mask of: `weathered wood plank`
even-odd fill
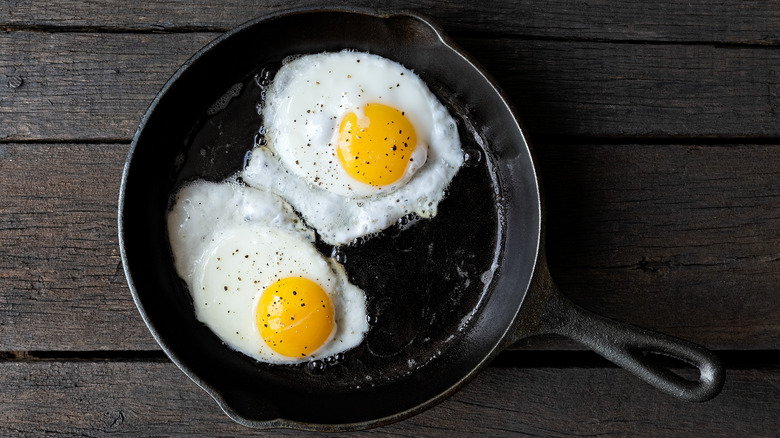
[[[663,331],[682,337],[701,340],[713,348],[726,347],[718,340],[729,338],[729,348],[776,348],[780,343],[780,320],[776,316],[780,303],[776,285],[780,282],[780,174],[780,150],[775,146],[653,146],[643,145],[555,146],[541,145],[538,155],[548,203],[548,254],[554,277],[569,296],[595,311],[644,326],[657,327],[662,320]],[[638,310],[629,314],[624,313],[625,307]]]
[[[688,2],[666,1],[652,2],[612,1],[602,0],[579,2],[552,0],[541,5],[535,2],[516,2],[508,0],[472,3],[467,6],[457,2],[428,0],[415,2],[396,0],[382,2],[367,0],[357,2],[340,0],[331,4],[415,10],[429,15],[451,32],[479,32],[548,38],[619,40],[719,42],[762,44],[776,44],[780,42],[780,30],[777,25],[780,15],[780,6],[775,2],[747,1],[743,2],[698,0]],[[322,2],[310,0],[296,0],[287,2],[236,0],[226,1],[202,0],[195,2],[171,1],[118,2],[42,1],[19,2],[14,0],[1,0],[0,5],[0,26],[73,27],[101,27],[143,30],[198,29],[228,29],[257,16],[292,7],[320,7]]]
[[[778,184],[780,152],[775,146],[691,146],[603,145],[592,148],[575,146],[539,148],[540,164],[548,206],[548,253],[552,270],[562,289],[574,299],[601,313],[618,317],[618,307],[644,309],[619,318],[651,328],[663,320],[663,331],[679,336],[702,340],[713,348],[725,347],[718,340],[722,334],[731,340],[729,348],[776,348],[780,343],[780,326],[773,315],[780,306],[780,299],[775,286],[780,279],[777,262],[780,251],[776,212],[780,206],[780,188]],[[706,335],[701,332],[703,326],[694,315],[707,312]],[[748,340],[754,337],[762,340],[755,344]]]
[[[507,91],[531,135],[550,134],[621,137],[695,136],[780,137],[780,113],[777,109],[780,90],[780,51],[765,48],[601,43],[597,42],[523,41],[508,39],[458,38],[459,42],[481,61]],[[211,33],[125,34],[13,32],[0,34],[0,53],[10,54],[0,59],[0,141],[129,139],[154,95],[183,61],[218,34]]]
[[[0,35],[0,53],[7,54],[0,58],[0,131],[0,140],[61,139],[127,139],[131,138],[144,112],[156,94],[180,65],[217,35],[208,33],[162,35],[134,34],[53,34],[34,32],[13,32]]]
[[[400,423],[351,435],[376,437],[419,436],[441,437],[458,436],[637,436],[668,437],[689,436],[773,436],[780,426],[780,368],[730,370],[723,393],[709,403],[697,404],[678,401],[643,384],[622,370],[611,368],[560,369],[542,368],[487,368],[475,380],[442,404]],[[172,364],[165,362],[97,362],[21,361],[0,363],[2,403],[0,407],[0,434],[11,437],[48,435],[57,436],[256,436],[259,432],[235,424],[224,415],[213,401]],[[322,434],[283,430],[263,431],[262,436],[318,436]]]
[[[119,186],[127,145],[30,145],[26,146],[0,145],[0,185],[4,194],[0,206],[0,338],[0,350],[52,350],[153,349],[158,348],[142,321],[126,285],[117,242],[116,215]]]
[[[461,44],[493,74],[517,108],[531,135],[539,133],[617,137],[749,137],[778,135],[778,110],[780,87],[780,52],[766,49],[701,46],[640,45],[501,40],[461,39]]]
[[[670,145],[573,145],[538,144],[540,171],[545,183],[549,210],[548,244],[551,268],[562,289],[577,302],[606,315],[675,335],[718,349],[776,349],[780,342],[780,297],[777,293],[780,215],[780,149],[775,145],[690,146]],[[139,317],[125,283],[117,249],[116,214],[119,181],[126,145],[81,144],[4,144],[0,146],[0,185],[4,193],[0,212],[0,350],[149,350],[158,349]],[[535,348],[569,348],[569,344],[557,340],[531,344]]]

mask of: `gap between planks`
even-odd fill
[[[514,350],[502,352],[489,366],[504,368],[616,368],[618,367],[592,351],[532,351]],[[146,362],[168,362],[167,356],[161,350],[142,350],[132,351],[111,350],[107,351],[0,351],[0,363],[7,362],[58,361],[64,362],[79,361],[93,362],[102,361],[125,362],[133,361]],[[723,350],[714,352],[723,362],[726,369],[757,369],[780,366],[780,350]],[[670,359],[661,358],[658,362],[671,368],[683,368],[680,363]]]
[[[527,140],[532,144],[547,144],[560,146],[589,145],[595,146],[604,145],[613,146],[617,145],[678,146],[731,146],[756,145],[767,146],[780,145],[780,137],[772,136],[760,136],[752,137],[730,136],[716,137],[710,136],[660,137],[644,136],[640,137],[630,136],[599,136],[577,135],[557,135],[540,133],[542,134],[527,134]],[[0,139],[0,145],[119,145],[128,146],[132,143],[132,139],[122,138],[89,138],[73,139],[38,138],[34,139]]]
[[[773,41],[730,41],[726,42],[703,40],[614,39],[591,37],[560,37],[485,31],[459,31],[455,30],[447,32],[448,36],[454,39],[464,38],[475,39],[503,39],[523,41],[538,41],[615,44],[636,45],[643,45],[647,44],[677,46],[708,46],[724,48],[749,48],[780,49],[780,44]],[[45,25],[27,25],[5,25],[0,28],[4,32],[77,33],[126,34],[178,34],[211,32],[216,33],[225,33],[237,27],[204,25],[198,26],[174,26],[152,25],[145,27],[103,26]]]

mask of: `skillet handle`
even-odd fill
[[[709,400],[716,396],[722,388],[725,376],[724,368],[718,358],[710,351],[696,344],[677,338],[616,321],[593,313],[575,304],[562,294],[552,280],[543,256],[540,261],[533,283],[534,287],[529,292],[521,314],[521,326],[516,339],[539,334],[553,334],[562,335],[584,345],[662,391],[684,400],[700,402]],[[698,369],[700,377],[695,381],[685,379],[664,366],[658,359],[658,355],[675,358]]]

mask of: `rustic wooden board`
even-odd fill
[[[11,55],[0,57],[0,117],[0,140],[69,139],[129,139],[135,131],[143,113],[167,80],[185,60],[214,38],[216,34],[201,33],[168,35],[88,34],[54,34],[35,32],[12,32],[0,35],[0,53]]]
[[[539,144],[539,164],[547,191],[549,215],[549,252],[552,270],[560,285],[574,300],[609,316],[683,337],[716,349],[776,349],[780,342],[780,303],[777,295],[780,219],[780,149],[775,145],[734,145],[730,146]],[[0,183],[5,195],[0,206],[0,333],[0,351],[49,350],[157,350],[136,310],[124,279],[117,248],[116,213],[119,182],[127,144],[0,144]],[[531,344],[534,348],[570,348],[570,344],[554,341]]]
[[[713,348],[777,348],[780,343],[780,297],[776,285],[780,283],[780,226],[777,213],[780,209],[780,151],[775,145],[686,146],[682,145],[573,145],[565,146],[541,146],[538,156],[548,204],[548,254],[553,275],[570,297],[596,311],[643,326],[658,327],[677,336],[697,339]],[[638,310],[628,315],[621,309],[630,307]],[[729,338],[728,345],[719,342]]]
[[[637,44],[473,38],[456,38],[502,83],[532,136],[544,134],[601,137],[676,137],[681,136],[780,137],[780,113],[777,109],[780,86],[780,52],[770,48],[697,45]],[[16,31],[0,34],[0,53],[9,53],[0,59],[0,141],[93,140],[129,140],[153,97],[179,65],[218,34],[197,32],[168,34],[128,33],[56,33]]]
[[[419,436],[441,437],[460,436],[627,436],[677,437],[682,436],[773,436],[780,427],[780,367],[729,370],[725,390],[715,399],[702,405],[677,401],[650,388],[618,368],[487,368],[475,380],[442,404],[403,422],[349,435],[378,437]],[[170,363],[138,361],[0,361],[4,384],[0,386],[3,402],[0,406],[0,433],[4,436],[169,436],[318,436],[322,434],[282,430],[260,432],[239,426],[224,415],[213,400]]]
[[[57,350],[86,349],[158,349],[157,345],[146,329],[127,288],[117,245],[117,205],[119,186],[127,145],[0,145],[0,185],[4,194],[0,209],[0,338],[0,351],[52,349]]]
[[[771,44],[780,43],[780,6],[775,2],[745,1],[736,6],[729,2],[714,2],[707,0],[642,2],[601,0],[573,2],[565,0],[550,0],[541,5],[535,2],[517,2],[509,0],[471,3],[466,6],[457,2],[426,0],[412,3],[396,0],[380,2],[372,0],[352,1],[339,0],[329,4],[339,5],[377,7],[391,9],[410,9],[430,15],[450,32],[496,33],[529,37],[645,41],[669,41]],[[112,1],[95,2],[38,0],[25,2],[2,0],[0,4],[0,26],[10,27],[77,28],[114,28],[138,30],[171,31],[198,29],[228,29],[255,17],[286,8],[321,6],[322,2],[313,0],[271,1],[232,0],[168,1],[157,0],[131,3]]]
[[[780,88],[780,52],[763,48],[739,48],[708,45],[689,45],[621,44],[506,40],[458,39],[460,43],[495,76],[516,107],[531,136],[542,133],[561,135],[620,137],[748,137],[778,135],[777,105]]]
[[[414,9],[430,15],[495,76],[517,108],[533,143],[547,194],[549,259],[554,278],[573,300],[603,314],[685,338],[719,351],[729,367],[723,393],[708,404],[675,401],[600,359],[562,339],[536,338],[517,345],[527,351],[505,352],[465,388],[437,407],[401,423],[357,433],[353,436],[714,436],[777,436],[780,429],[780,298],[776,290],[780,277],[780,139],[778,99],[780,92],[780,2],[571,0],[489,2],[336,0],[340,4]],[[0,431],[1,436],[322,436],[283,430],[257,432],[230,422],[213,400],[167,360],[143,324],[125,283],[117,247],[116,214],[119,180],[128,145],[142,115],[162,85],[185,60],[220,33],[256,16],[293,6],[319,5],[313,0],[152,0],[140,2],[53,0],[0,0],[0,207]]]

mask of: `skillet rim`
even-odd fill
[[[120,251],[124,272],[136,306],[145,324],[160,347],[174,364],[186,375],[214,399],[227,416],[236,422],[245,426],[262,429],[271,428],[289,428],[301,430],[338,432],[372,428],[403,420],[428,409],[454,394],[483,370],[492,359],[512,342],[512,334],[517,330],[519,314],[531,289],[533,274],[537,269],[542,242],[541,237],[543,219],[541,188],[534,158],[516,111],[503,91],[485,69],[451,39],[438,24],[424,14],[415,11],[357,7],[335,6],[322,8],[302,7],[275,10],[248,21],[220,35],[197,51],[175,71],[156,95],[145,112],[133,137],[123,169],[119,193],[118,214],[118,230]],[[523,295],[509,323],[486,355],[474,366],[447,389],[412,408],[379,418],[358,422],[333,424],[329,423],[310,423],[282,418],[270,420],[251,420],[243,417],[231,407],[219,390],[200,377],[182,361],[167,342],[161,337],[143,305],[127,262],[124,215],[126,185],[139,139],[154,111],[176,81],[201,57],[223,41],[250,28],[275,20],[301,14],[309,14],[331,12],[363,15],[383,19],[395,17],[410,17],[430,28],[438,39],[437,43],[461,58],[474,70],[498,97],[514,123],[513,128],[521,138],[523,144],[517,147],[519,154],[526,154],[530,164],[530,178],[534,183],[532,189],[537,210],[535,214],[533,261],[530,267],[531,274],[526,285],[520,289]],[[503,260],[503,248],[501,248],[498,260]],[[500,235],[508,234],[504,229]],[[503,239],[498,243],[503,246]]]

